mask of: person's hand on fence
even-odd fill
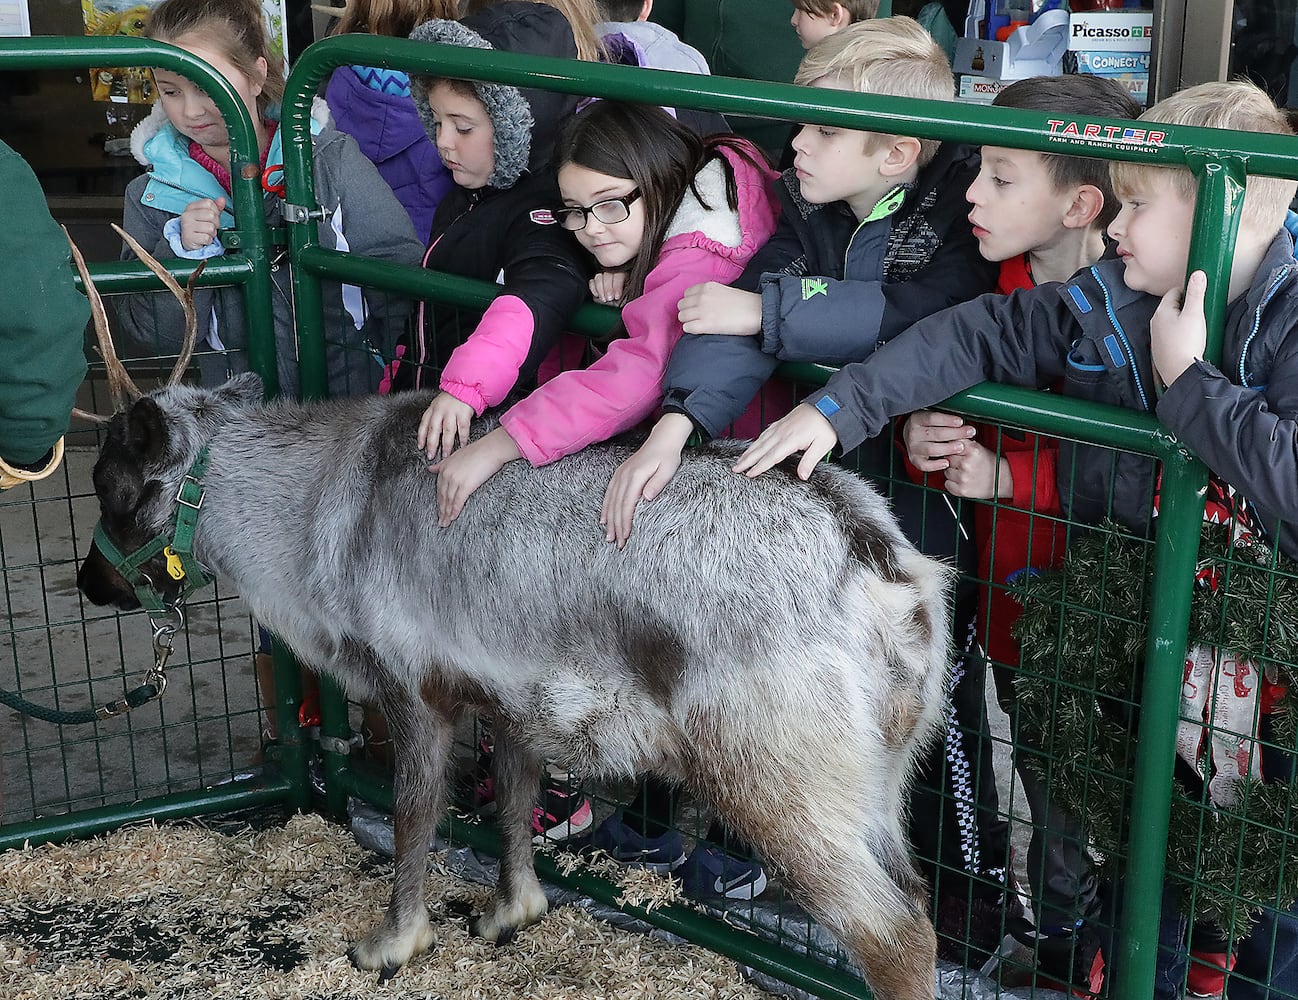
[[[789,414],[768,426],[740,457],[732,470],[753,477],[760,475],[796,452],[804,452],[796,473],[804,480],[808,479],[817,464],[826,457],[838,441],[837,434],[827,418],[811,405],[804,403],[794,408]]]
[[[437,493],[439,526],[445,528],[458,518],[465,504],[475,491],[510,461],[522,458],[516,443],[503,428],[497,428],[481,438],[461,448],[441,461],[430,466],[429,471],[438,474]]]
[[[596,302],[607,304],[618,304],[621,300],[625,286],[626,274],[620,271],[604,271],[596,274],[589,282],[589,286],[592,297]]]
[[[903,439],[909,460],[919,471],[927,473],[948,469],[950,457],[964,452],[966,443],[974,436],[975,428],[956,415],[937,411],[923,410],[910,414],[903,428]]]
[[[216,239],[220,226],[220,216],[226,204],[226,199],[222,197],[215,199],[202,198],[189,203],[180,215],[180,240],[185,251],[197,251],[209,245]]]
[[[1013,497],[1013,481],[1008,461],[989,448],[974,440],[965,441],[962,452],[950,455],[945,476],[945,489],[954,496],[972,499],[992,499]]]
[[[417,447],[424,451],[430,461],[434,458],[439,448],[444,459],[457,448],[457,437],[459,446],[468,445],[470,425],[475,413],[472,406],[443,391],[429,405],[422,416],[417,433]]]
[[[1206,321],[1204,309],[1206,277],[1202,270],[1191,273],[1183,296],[1180,288],[1174,288],[1165,295],[1150,321],[1151,349],[1155,369],[1164,386],[1169,386],[1197,360],[1202,358],[1206,347]]]
[[[599,523],[606,528],[606,542],[616,542],[619,549],[624,547],[631,532],[635,507],[640,500],[652,501],[662,492],[680,466],[682,450],[693,428],[690,418],[681,413],[667,413],[657,424],[644,444],[615,471],[606,490]]]
[[[678,318],[686,334],[758,335],[761,331],[762,315],[762,300],[759,294],[740,290],[717,282],[711,281],[692,286],[686,290],[678,304]]]

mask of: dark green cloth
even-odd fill
[[[715,3],[687,2],[683,0],[655,0],[651,19],[675,31],[682,40],[700,50],[706,58],[714,75],[778,82],[791,82],[803,55],[802,47],[790,23],[793,7],[789,0],[721,0]],[[729,122],[735,131],[757,143],[776,159],[788,138],[790,127],[787,123],[732,115]]]
[[[41,186],[27,163],[8,146],[0,141],[0,266],[4,278],[0,282],[0,456],[12,464],[26,465],[38,462],[66,431],[76,392],[87,371],[82,340],[90,311],[87,300],[74,286],[66,237],[50,215]]]

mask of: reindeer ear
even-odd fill
[[[133,404],[129,412],[128,437],[131,450],[143,462],[158,461],[164,453],[167,445],[168,434],[162,412],[153,399],[146,396],[141,398]]]
[[[255,372],[245,372],[233,377],[215,391],[215,395],[220,402],[238,406],[255,406],[264,401],[265,391],[261,378]]]

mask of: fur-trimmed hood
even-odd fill
[[[487,184],[493,188],[511,188],[523,174],[549,165],[561,123],[576,110],[576,98],[570,95],[475,80],[473,85],[493,124],[495,166]],[[576,46],[569,23],[558,10],[543,3],[512,0],[494,5],[460,21],[432,20],[415,27],[410,39],[536,55],[576,58]],[[436,135],[426,92],[435,78],[417,73],[411,77],[411,94],[425,130],[435,144]]]
[[[145,149],[146,144],[163,130],[169,123],[162,105],[158,102],[154,104],[151,113],[133,128],[130,138],[130,150],[135,159],[142,165],[147,167],[152,165],[153,159]],[[313,98],[311,115],[312,121],[322,128],[332,124],[332,118],[327,104],[321,97]],[[273,108],[268,111],[268,117],[275,121],[279,119],[279,108]],[[321,129],[312,129],[317,132]]]

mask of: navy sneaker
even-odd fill
[[[722,897],[728,899],[750,900],[759,897],[769,883],[763,866],[757,859],[737,857],[716,844],[700,840],[686,860],[680,872],[685,892],[696,898]]]
[[[620,811],[609,817],[596,827],[590,841],[590,847],[606,854],[622,864],[644,868],[660,874],[669,873],[684,864],[686,859],[682,838],[676,830],[669,830],[657,837],[646,837],[623,822],[622,816]]]

